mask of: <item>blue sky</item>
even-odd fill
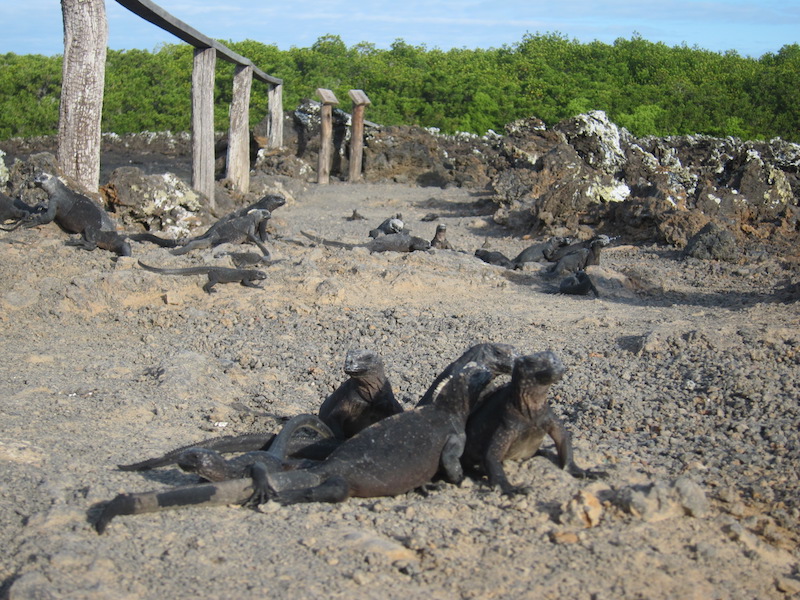
[[[454,0],[432,1],[410,0],[318,0],[299,2],[267,0],[155,0],[162,8],[212,38],[236,41],[252,39],[285,49],[311,46],[322,34],[338,34],[348,46],[364,41],[386,49],[396,39],[430,48],[487,48],[518,43],[526,33],[557,32],[585,43],[595,40],[608,43],[639,33],[646,40],[674,46],[684,44],[718,52],[729,50],[757,58],[768,52],[777,52],[783,45],[800,42],[800,0],[572,0]],[[60,4],[54,0],[3,1],[0,5],[0,22],[4,25],[0,43],[0,53],[55,55],[63,52],[63,35]],[[142,20],[112,0],[106,2],[109,25],[109,46],[114,49],[155,49],[162,43],[178,43],[177,38]]]

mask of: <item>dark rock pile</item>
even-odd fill
[[[681,248],[710,221],[731,232],[740,243],[747,236],[779,246],[795,242],[800,226],[800,146],[777,139],[765,142],[703,136],[652,137],[638,138],[608,120],[604,112],[594,111],[564,121],[549,129],[539,118],[524,119],[507,124],[504,136],[492,132],[482,137],[466,134],[449,136],[418,127],[368,127],[364,151],[365,181],[389,181],[427,186],[464,186],[490,190],[498,207],[493,219],[520,234],[579,233],[587,237],[598,231],[623,235],[630,240],[666,243]],[[319,129],[318,110],[309,102],[287,116],[288,145],[284,153],[262,153],[257,167],[283,175],[307,176],[316,169]],[[332,174],[346,178],[349,115],[337,111],[334,121],[335,156]]]
[[[569,234],[587,238],[597,233],[620,235],[627,241],[665,243],[681,249],[711,221],[731,234],[737,243],[794,255],[800,228],[800,145],[779,140],[753,141],[696,135],[690,136],[637,138],[608,120],[603,111],[593,111],[561,122],[550,128],[534,117],[509,123],[503,135],[491,132],[481,137],[469,134],[447,135],[420,127],[367,124],[364,149],[364,180],[441,187],[467,187],[489,192],[497,207],[493,219],[518,235]],[[162,166],[187,181],[190,170],[190,138],[185,135],[145,133],[127,136],[104,135],[102,182],[114,179],[130,180],[131,172],[111,176],[115,167],[128,165],[141,170],[143,188],[154,187],[154,180],[144,181],[145,176],[163,172]],[[319,147],[319,104],[309,100],[284,116],[284,148],[254,152],[253,178],[280,177],[304,182],[315,181]],[[348,172],[350,116],[337,108],[334,112],[332,177],[345,180]],[[33,153],[54,150],[54,138],[0,141],[8,164]],[[231,197],[223,182],[225,141],[218,142],[218,169],[220,197]],[[266,123],[261,123],[252,130],[255,146],[266,144]],[[147,222],[144,226],[158,228],[158,223]]]

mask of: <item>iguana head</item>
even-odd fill
[[[374,351],[363,349],[351,349],[346,354],[344,368],[344,372],[351,377],[357,377],[373,371],[379,368],[383,369],[383,362],[380,356]]]

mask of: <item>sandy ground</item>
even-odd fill
[[[230,262],[223,249],[177,257],[147,244],[134,244],[133,259],[63,246],[66,236],[54,226],[0,234],[0,350],[5,367],[0,374],[0,530],[2,598],[27,598],[786,598],[800,595],[797,498],[800,461],[800,307],[779,290],[796,272],[774,257],[740,265],[683,260],[669,248],[620,246],[607,250],[595,272],[602,298],[560,296],[535,267],[513,272],[481,263],[471,253],[485,242],[512,256],[532,241],[508,237],[490,221],[486,199],[470,191],[383,185],[297,186],[289,203],[274,214],[274,263],[262,291],[229,284],[210,296],[202,291],[203,277],[166,277],[140,270],[135,259],[168,266]],[[469,346],[481,341],[508,342],[524,353],[553,348],[570,370],[552,390],[551,403],[572,432],[578,464],[608,471],[601,481],[577,480],[555,468],[551,444],[544,456],[506,466],[512,482],[530,486],[527,494],[507,498],[473,478],[458,486],[441,483],[399,497],[349,500],[338,505],[197,508],[118,518],[101,537],[91,527],[92,506],[124,491],[160,489],[195,480],[174,467],[143,473],[121,472],[114,467],[218,434],[276,430],[287,417],[314,410],[344,378],[341,367],[348,348],[374,348],[382,354],[397,397],[410,409],[439,371]],[[436,222],[420,221],[431,212],[448,225],[450,242],[467,253],[442,251],[386,255],[300,244],[302,229],[343,241],[365,242],[367,230],[397,211],[419,236],[431,238]],[[355,208],[368,220],[348,221]]]

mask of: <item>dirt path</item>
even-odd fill
[[[335,185],[297,189],[292,202],[275,212],[274,258],[263,291],[222,284],[215,295],[202,293],[202,277],[166,277],[139,270],[135,258],[162,265],[224,263],[218,252],[177,257],[147,244],[134,244],[134,259],[68,248],[55,226],[0,235],[0,327],[2,421],[0,425],[0,588],[8,598],[693,598],[785,598],[800,594],[797,541],[800,428],[800,304],[784,302],[778,290],[788,273],[777,259],[741,266],[681,261],[674,252],[652,247],[610,249],[594,274],[602,287],[600,300],[559,296],[536,269],[511,272],[479,262],[471,253],[486,241],[512,256],[531,242],[510,238],[490,222],[484,199],[467,191],[382,185]],[[397,397],[410,409],[438,372],[469,345],[480,341],[510,342],[526,353],[552,347],[570,370],[553,391],[552,402],[572,432],[578,464],[606,469],[610,476],[596,483],[576,480],[556,469],[547,456],[507,466],[512,482],[530,484],[530,494],[507,499],[476,480],[390,498],[347,501],[341,505],[263,506],[259,512],[231,506],[119,518],[102,537],[87,522],[87,508],[122,491],[145,491],[194,480],[174,468],[142,474],[121,472],[114,468],[214,434],[274,430],[288,416],[311,411],[343,380],[342,362],[349,347],[375,348],[382,354]],[[397,211],[419,236],[432,238],[436,223],[420,220],[431,212],[447,223],[450,242],[467,253],[445,251],[383,255],[291,243],[306,229],[328,238],[362,243],[366,230]],[[357,208],[367,221],[346,220]]]

